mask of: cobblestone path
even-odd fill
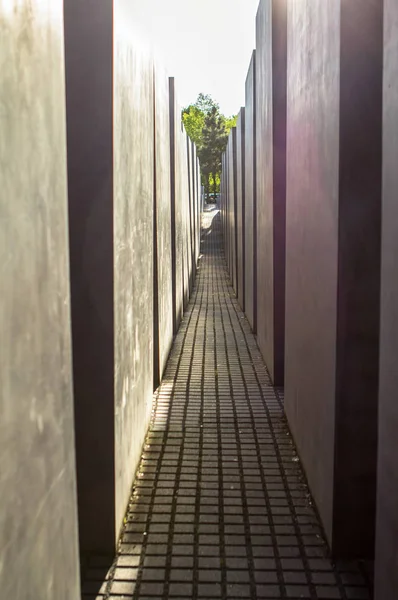
[[[153,417],[135,482],[118,554],[104,582],[98,576],[106,565],[105,558],[95,557],[87,567],[82,598],[137,599],[277,599],[365,599],[370,597],[361,566],[355,563],[334,565],[329,558],[323,536],[284,417],[282,392],[273,388],[250,328],[236,301],[225,267],[219,213],[213,209],[205,213],[200,264],[194,291],[172,351],[163,382],[155,398]]]

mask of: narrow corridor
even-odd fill
[[[99,581],[101,558],[93,558],[86,571],[82,598],[140,598],[222,599],[259,598],[365,599],[370,597],[361,566],[353,563],[333,565],[327,557],[327,549],[284,418],[282,392],[273,388],[250,328],[236,301],[225,269],[219,212],[210,207],[203,217],[202,252],[195,288],[171,354],[163,382],[155,398],[153,417],[135,482],[117,557],[104,582]]]

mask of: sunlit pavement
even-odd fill
[[[82,598],[160,598],[215,598],[366,599],[370,596],[360,563],[331,563],[323,536],[284,417],[282,391],[273,388],[249,325],[238,305],[226,271],[222,245],[220,217],[215,205],[204,208],[201,255],[195,288],[171,354],[163,382],[155,397],[153,417],[135,482],[118,554],[104,582],[99,580],[101,557],[93,558],[85,573]]]

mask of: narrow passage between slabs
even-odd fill
[[[201,255],[195,287],[170,357],[164,379],[155,397],[153,417],[135,482],[117,557],[105,581],[97,587],[95,598],[222,599],[261,598],[364,599],[370,596],[360,563],[331,563],[323,536],[284,417],[282,391],[272,387],[267,371],[248,323],[238,305],[226,271],[219,211],[209,207],[203,217]],[[82,598],[92,598],[93,588],[89,568]]]

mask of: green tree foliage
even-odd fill
[[[236,124],[237,116],[225,117],[220,111],[219,105],[212,99],[210,95],[199,94],[196,102],[183,109],[182,114],[182,119],[187,133],[197,146],[198,154],[201,166],[202,178],[202,183],[205,187],[205,191],[208,195],[211,191],[215,194],[220,190],[221,163],[221,157],[226,145],[229,132]]]

